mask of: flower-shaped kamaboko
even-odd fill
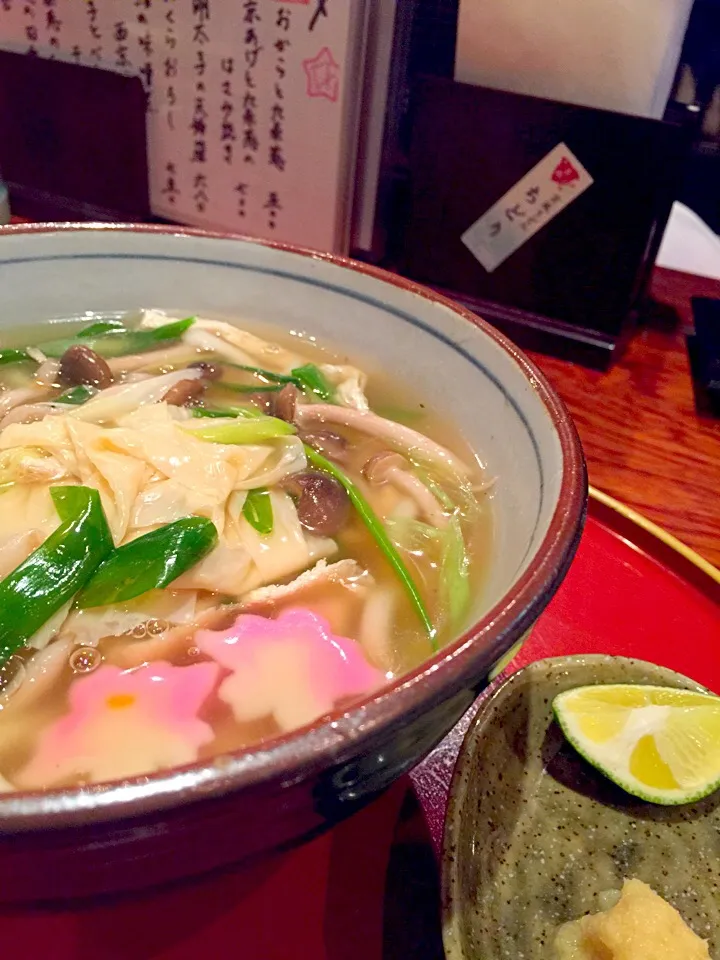
[[[324,618],[308,610],[297,608],[286,611],[275,619],[249,614],[240,615],[232,626],[224,631],[200,630],[195,637],[195,643],[203,652],[232,672],[219,686],[219,696],[230,706],[238,722],[246,722],[272,716],[282,730],[288,731],[311,722],[329,711],[342,699],[372,691],[384,681],[384,675],[366,661],[358,644],[353,640],[335,635]]]
[[[210,661],[180,668],[163,661],[124,671],[112,665],[103,665],[93,673],[74,681],[69,692],[70,711],[45,731],[32,758],[16,779],[25,787],[60,783],[78,777],[101,781],[128,777],[195,761],[201,747],[213,739],[213,730],[196,715],[214,687],[219,667]]]

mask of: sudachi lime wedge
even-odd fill
[[[586,760],[630,794],[656,804],[673,805],[693,802],[705,797],[720,787],[720,698],[713,695],[660,686],[620,684],[586,686],[566,691],[553,700],[553,712],[567,739]]]

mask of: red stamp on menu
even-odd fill
[[[303,68],[305,72],[307,81],[307,96],[313,98],[325,98],[334,102],[338,99],[340,84],[340,65],[335,61],[329,48],[323,47],[315,57],[303,61]]]

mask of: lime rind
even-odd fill
[[[612,701],[612,692],[625,692],[632,686],[647,695],[646,704],[652,705],[652,693],[658,693],[662,699],[667,701],[677,699],[671,694],[678,693],[677,700],[683,699],[686,705],[690,694],[696,706],[719,703],[720,699],[714,695],[662,686],[617,684],[613,685],[596,684],[571,689],[555,697],[552,704],[553,714],[566,739],[584,760],[631,796],[657,805],[676,806],[694,803],[704,799],[720,788],[720,770],[714,771],[710,777],[691,788],[667,789],[655,789],[637,779],[626,768],[628,763],[608,761],[606,752],[601,748],[595,751],[589,747],[588,740],[580,734],[569,713],[564,709],[567,702],[590,691],[597,694],[596,702],[600,707],[607,693],[607,708],[618,705]]]
[[[612,700],[610,695],[617,693],[640,693],[644,695],[645,702],[649,704],[653,694],[657,694],[660,698],[670,701],[666,705],[672,705],[673,700],[682,700],[686,705],[690,700],[699,705],[719,702],[720,698],[712,693],[667,686],[646,684],[604,684],[600,683],[581,686],[573,688],[557,695],[553,702],[553,710],[556,703],[572,699],[587,693],[592,693],[596,695],[598,700],[608,699],[612,705],[624,705]]]

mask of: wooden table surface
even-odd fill
[[[637,510],[693,548],[712,563],[720,568],[720,420],[696,412],[684,331],[691,323],[690,296],[720,296],[720,282],[659,269],[653,275],[653,300],[676,311],[676,319],[647,323],[636,332],[621,359],[607,372],[593,371],[569,362],[533,353],[533,358],[570,408],[584,446],[591,484]]]

